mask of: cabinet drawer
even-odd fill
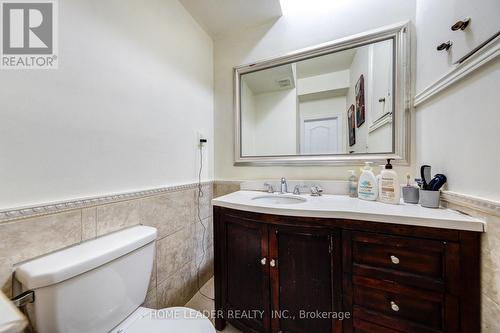
[[[354,306],[382,315],[399,322],[406,321],[411,325],[425,327],[437,331],[443,331],[444,304],[443,301],[443,295],[402,286],[393,283],[364,278],[354,278],[353,299]],[[379,322],[379,324],[388,324],[385,322]]]
[[[357,319],[356,318],[353,322],[353,332],[356,333],[405,333],[398,330],[395,330],[369,322]]]
[[[375,234],[359,233],[355,233],[352,240],[353,258],[354,264],[389,270],[416,275],[441,281],[444,279],[444,252],[445,250],[443,242],[437,241],[406,238]]]

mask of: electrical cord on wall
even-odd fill
[[[201,225],[203,229],[202,240],[201,239],[202,245],[202,256],[197,266],[197,282],[198,292],[204,297],[208,299],[213,301],[215,299],[204,294],[201,289],[200,282],[200,269],[202,264],[205,259],[206,255],[205,242],[205,237],[207,230],[206,226],[205,226],[201,217],[201,198],[203,198],[204,194],[202,186],[201,178],[203,169],[203,144],[208,141],[205,139],[200,139],[199,147],[200,153],[200,166],[198,174],[198,184],[197,207],[197,213],[198,221]]]

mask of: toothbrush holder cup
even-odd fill
[[[411,186],[404,186],[402,187],[403,195],[403,199],[405,203],[414,204],[418,204],[419,202],[419,188]]]
[[[420,189],[420,204],[422,207],[431,208],[439,208],[440,200],[440,191],[436,191],[424,190]]]

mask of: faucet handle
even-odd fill
[[[307,187],[307,185],[295,185],[293,192],[293,194],[298,195],[300,195],[300,189],[308,188]]]
[[[274,190],[273,186],[269,183],[265,182],[264,185],[267,189],[266,189],[268,193],[274,193]]]
[[[313,186],[312,186],[310,190],[311,190],[311,196],[321,196],[323,192],[323,189],[319,186],[315,185]]]

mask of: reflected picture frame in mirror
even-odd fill
[[[235,122],[234,155],[234,165],[346,165],[361,164],[365,161],[381,162],[388,158],[395,158],[395,164],[405,165],[409,164],[410,150],[410,83],[411,56],[410,47],[411,43],[409,21],[395,24],[293,52],[284,56],[235,67],[234,72],[234,118]],[[354,121],[358,126],[351,129],[351,124],[347,119],[351,105],[347,105],[344,116],[345,132],[345,143],[346,151],[339,154],[286,154],[266,155],[262,156],[245,154],[242,147],[243,142],[242,135],[242,79],[244,75],[278,67],[363,46],[384,41],[392,40],[392,66],[393,70],[392,83],[392,89],[389,94],[392,111],[377,118],[364,125],[366,115],[365,106],[365,79],[362,75],[356,79],[356,99],[353,103],[354,113]],[[391,151],[359,153],[350,148],[356,139],[356,131],[359,126],[367,127],[368,131],[372,131],[391,122],[392,128],[392,147]],[[297,152],[302,153],[300,141],[297,145]]]

